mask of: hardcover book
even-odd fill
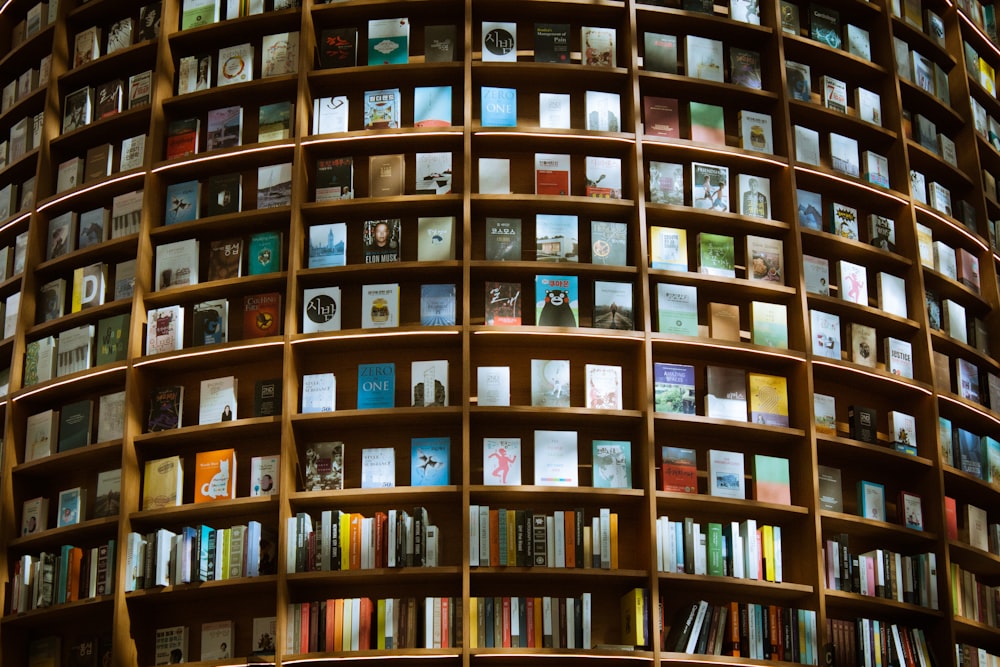
[[[321,134],[347,132],[349,125],[349,99],[345,96],[320,97],[314,100],[312,124],[312,134]],[[290,121],[288,132],[291,133]]]
[[[487,217],[486,222],[485,255],[486,260],[500,261],[521,260],[521,219],[507,218]]]
[[[838,11],[816,3],[809,3],[810,37],[823,45],[836,49],[841,48],[842,44],[840,18]]]
[[[544,214],[538,213],[536,217],[536,260],[546,262],[577,262],[579,258],[578,223],[577,216],[569,215]]]
[[[516,22],[503,22],[483,21],[481,31],[482,38],[481,61],[486,62],[517,62],[517,35]]]
[[[849,356],[850,360],[861,365],[874,368],[877,364],[877,342],[876,331],[873,327],[852,321],[847,329]]]
[[[814,410],[814,418],[817,432],[830,435],[836,435],[837,431],[836,426],[836,401],[835,397],[828,395],[815,393],[813,402]]]
[[[385,448],[366,448],[362,450],[361,464],[362,468],[361,483],[361,488],[390,488],[395,487],[395,451],[390,447]]]
[[[721,40],[712,39],[689,34],[685,36],[685,73],[688,77],[719,82],[724,82],[723,51],[723,44]]]
[[[400,90],[397,88],[368,91],[364,95],[364,129],[394,129],[400,127]]]
[[[847,113],[847,88],[845,82],[828,75],[825,75],[820,78],[823,104],[828,108],[843,113]]]
[[[735,254],[733,237],[727,235],[699,232],[696,240],[698,256],[698,272],[707,275],[735,278]]]
[[[691,184],[692,196],[692,205],[696,208],[717,211],[730,211],[729,190],[729,170],[727,166],[713,165],[697,162],[691,162],[692,180]]]
[[[650,32],[643,32],[643,39],[644,48],[643,55],[643,68],[648,71],[677,74],[677,57],[678,41],[676,35]]]
[[[308,268],[319,268],[341,266],[346,266],[346,223],[341,222],[312,225],[309,230]]]
[[[456,286],[452,284],[425,284],[421,286],[420,309],[420,316],[421,326],[456,326]]]
[[[692,365],[657,362],[654,365],[654,408],[656,412],[680,414],[695,414],[695,371]]]
[[[767,219],[771,218],[770,199],[770,180],[763,176],[740,174],[738,178],[740,209],[742,215]]]
[[[650,200],[654,203],[680,206],[684,205],[684,182],[683,173],[684,169],[683,164],[649,161],[649,178]]]
[[[448,406],[448,360],[433,360],[431,361],[411,361],[411,406],[416,407]]]
[[[633,295],[631,283],[622,282],[594,281],[594,290],[593,326],[596,328],[630,330],[634,329]]]
[[[321,29],[317,41],[317,51],[320,69],[352,67],[357,66],[357,27],[333,27]]]
[[[515,88],[506,88],[486,86],[481,86],[481,94],[480,123],[482,127],[514,127],[517,123],[517,92]]]
[[[241,145],[242,136],[243,114],[243,106],[230,106],[224,108],[209,110],[207,118],[207,133],[206,150],[213,150],[232,147]]]
[[[709,337],[737,342],[741,340],[740,319],[740,307],[735,304],[725,304],[711,301],[708,305],[709,327]]]
[[[261,72],[262,78],[292,74],[297,73],[299,54],[299,31],[294,31],[268,35],[264,35],[262,39],[262,52],[261,57],[262,63]]]
[[[395,363],[380,363],[360,364],[358,368],[358,381],[357,404],[358,409],[369,409],[392,408],[395,404]]]
[[[540,92],[539,97],[539,128],[570,129],[571,125],[571,116],[570,112],[571,98],[570,94]]]
[[[250,239],[247,255],[247,275],[259,275],[281,271],[281,256],[282,237],[281,232],[269,231],[253,234]]]
[[[585,129],[595,131],[602,131],[617,132],[621,130],[621,110],[620,95],[616,93],[587,90],[585,96]]]
[[[282,309],[281,311],[282,295],[278,292],[268,293],[244,296],[243,301],[244,316],[243,321],[243,339],[281,335]]]
[[[118,515],[120,508],[121,468],[103,471],[98,474],[93,513],[94,518],[108,517]]]
[[[740,452],[733,452],[711,449],[707,453],[708,483],[709,495],[733,498],[746,500],[744,454]]]
[[[591,263],[596,264],[614,266],[627,266],[628,235],[628,227],[625,223],[591,220]]]
[[[483,442],[483,484],[489,486],[521,486],[521,443],[520,438],[506,438],[484,437]]]
[[[729,51],[730,57],[730,82],[744,87],[758,90],[762,89],[761,57],[759,52],[740,48],[730,47]]]
[[[519,283],[489,281],[485,282],[485,312],[484,321],[487,326],[514,325],[520,325],[522,321],[521,308],[521,288]]]
[[[569,35],[570,25],[566,23],[534,23],[534,62],[561,63],[570,63],[570,39]]]
[[[578,454],[577,445],[577,431],[535,430],[534,435],[534,484],[540,486],[557,486],[574,487],[579,486]]]
[[[555,360],[531,359],[531,405],[541,407],[570,407],[570,365],[568,360]]]
[[[156,271],[155,286],[157,291],[182,285],[192,285],[198,283],[198,251],[199,243],[197,239],[187,239],[161,245],[156,248]]]
[[[303,289],[303,306],[302,333],[313,333],[329,331],[339,331],[341,327],[341,288],[337,286],[309,288]]]
[[[336,410],[336,378],[334,373],[318,373],[304,374],[302,380],[302,403],[300,409],[301,414],[308,414],[326,412],[332,412]]]
[[[248,43],[221,48],[218,55],[218,72],[217,85],[221,86],[250,81],[253,77],[254,47]]]
[[[841,359],[840,319],[837,315],[811,309],[810,315],[812,342],[812,352],[814,356],[824,357],[837,360]]]
[[[911,342],[887,336],[884,340],[885,352],[884,356],[886,369],[889,373],[903,377],[913,379],[913,370],[912,349]]]
[[[616,57],[617,49],[616,43],[617,39],[616,28],[581,26],[581,40],[580,38],[582,62],[583,66],[608,67],[617,67]]]
[[[657,286],[657,303],[658,331],[661,333],[699,336],[698,325],[697,287],[693,285],[674,285],[660,282]]]
[[[411,465],[410,486],[445,486],[449,484],[450,476],[450,437],[416,437],[411,439]]]
[[[368,58],[367,62],[368,66],[381,65],[407,64],[409,55],[409,45],[410,25],[407,18],[386,18],[382,19],[371,19],[368,23]]]
[[[219,450],[200,452],[196,454],[194,502],[199,503],[232,499],[236,499],[236,449],[229,448]]]
[[[306,448],[306,462],[304,474],[304,487],[306,491],[340,490],[344,488],[343,472],[344,468],[344,443],[339,441],[313,443]]]
[[[206,214],[210,216],[236,213],[242,210],[242,176],[238,173],[230,173],[228,174],[213,174],[208,181]]]
[[[622,185],[621,158],[586,156],[585,161],[586,185],[585,194],[589,197],[612,199],[622,199]]]
[[[182,306],[176,305],[167,307],[149,310],[147,314],[147,329],[146,354],[149,355],[182,349],[183,339],[183,328],[184,310]]]
[[[535,167],[535,195],[570,195],[570,154],[535,153],[534,161]]]
[[[678,100],[674,98],[643,96],[643,130],[646,135],[680,139],[680,120]]]
[[[593,473],[592,484],[594,488],[609,488],[632,489],[632,471],[631,442],[620,440],[603,440],[595,439],[592,444],[592,457]]]
[[[662,446],[661,451],[661,490],[665,492],[697,494],[698,490],[698,480],[695,450],[686,448],[671,446]]]
[[[768,154],[774,154],[773,142],[772,117],[768,114],[745,110],[741,110],[738,115],[738,120],[740,128],[740,146],[745,150],[752,150]]]
[[[294,104],[289,101],[282,101],[273,103],[260,105],[258,112],[258,142],[262,143],[290,138],[293,133],[292,123]]]
[[[424,27],[424,54],[425,62],[449,62],[454,60],[456,44],[456,25],[429,25]]]
[[[399,326],[399,283],[385,283],[384,284],[362,285],[362,300],[361,325],[362,329],[381,328],[390,328]]]
[[[393,154],[389,155],[369,155],[369,197],[381,197],[396,196],[404,194],[405,182],[405,158],[403,154]]]
[[[482,366],[477,369],[477,406],[510,406],[510,366]]]
[[[452,125],[452,86],[443,86],[421,87],[414,87],[414,127],[446,127]]]
[[[787,305],[754,300],[750,305],[752,340],[754,344],[784,349],[788,348],[787,313]]]
[[[145,461],[142,497],[142,506],[144,511],[182,505],[183,496],[183,460],[177,455],[159,459]]]
[[[202,380],[200,384],[199,413],[199,424],[212,424],[235,420],[237,413],[237,378],[232,376]]]
[[[786,77],[788,89],[791,99],[806,102],[811,102],[812,97],[811,88],[811,67],[807,64],[786,60]]]
[[[868,305],[868,285],[867,270],[865,266],[852,263],[846,260],[840,260],[838,269],[839,277],[839,286],[840,297],[844,300],[866,306]]]
[[[620,366],[596,364],[585,364],[585,407],[592,409],[601,409],[622,410],[622,370]]]
[[[740,368],[716,366],[707,366],[707,391],[705,399],[706,416],[721,419],[726,419],[747,422],[747,384],[746,371]]]
[[[573,276],[536,275],[535,284],[535,292],[536,304],[535,312],[536,326],[575,327],[579,325],[578,278]]]
[[[689,110],[690,140],[720,146],[725,146],[725,118],[723,106],[692,101],[688,105]]]

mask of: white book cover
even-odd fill
[[[858,177],[860,172],[858,140],[831,131],[829,135],[829,144],[832,166],[834,170],[852,176]]]
[[[156,248],[156,264],[155,289],[160,290],[179,285],[192,285],[198,283],[198,263],[199,241],[195,239],[187,239],[161,245]]]
[[[250,496],[255,497],[275,495],[279,492],[280,468],[280,455],[272,455],[270,456],[254,456],[251,460]]]
[[[622,410],[622,366],[617,366],[598,364],[585,364],[585,381],[586,385],[585,398],[585,408],[601,409]]]
[[[448,360],[430,360],[428,361],[411,361],[411,405],[415,407],[448,406]]]
[[[510,366],[482,366],[477,369],[478,406],[510,406]]]
[[[795,142],[795,159],[800,162],[820,166],[819,135],[817,131],[797,125],[794,126]]]
[[[362,285],[362,312],[361,324],[362,328],[390,328],[399,326],[399,293],[400,289],[398,283],[386,284]]]
[[[906,297],[906,284],[903,278],[884,272],[879,272],[877,279],[877,292],[879,307],[887,313],[904,318],[908,317],[908,313]]]
[[[587,90],[585,96],[585,121],[587,130],[616,132],[621,130],[621,110],[620,95],[615,93]]]
[[[770,179],[754,174],[738,174],[740,211],[742,215],[767,219],[771,219],[770,192]]]
[[[517,27],[515,22],[497,22],[483,21],[482,26],[482,62],[517,62]]]
[[[479,162],[479,194],[510,194],[510,160],[506,158],[490,158],[480,157]]]
[[[234,375],[225,377],[202,380],[200,384],[199,425],[212,424],[235,420],[237,413],[237,379]]]
[[[807,255],[803,255],[803,266],[805,282],[807,292],[825,295],[829,295],[829,264],[826,258],[818,257]]]
[[[810,317],[812,341],[812,351],[813,355],[837,360],[841,360],[841,345],[840,322],[839,316],[815,310],[810,310]]]
[[[318,97],[314,102],[313,109],[312,134],[322,134],[348,132],[349,108],[349,101],[347,96]]]
[[[58,338],[56,362],[56,376],[59,377],[90,368],[93,355],[92,350],[95,334],[95,325],[82,325],[59,333]]]
[[[262,78],[297,73],[299,53],[299,31],[295,31],[262,36]]]
[[[303,304],[302,333],[313,333],[333,331],[339,331],[341,327],[341,289],[338,285],[329,287],[307,288],[303,289]]]
[[[125,390],[100,396],[98,404],[97,437],[96,442],[106,442],[123,438],[125,399]]]
[[[732,452],[711,449],[708,453],[708,486],[710,495],[733,498],[742,500],[746,500],[744,456],[742,452]]]
[[[895,443],[916,446],[916,421],[913,415],[908,414],[894,410],[889,412],[889,420],[890,440]]]
[[[719,82],[724,82],[723,50],[723,41],[692,35],[685,35],[685,73],[687,77]]]
[[[531,359],[531,406],[548,407],[570,407],[570,360],[557,360]]]
[[[866,267],[846,260],[840,260],[838,268],[840,298],[861,305],[868,306],[868,292],[867,271]]]
[[[336,410],[336,379],[333,372],[305,374],[302,379],[302,400],[301,413],[305,414],[325,412],[331,412]]]
[[[501,438],[485,437],[483,441],[483,484],[489,486],[514,486],[522,484],[521,469],[521,438]]]
[[[934,264],[934,268],[943,275],[953,280],[957,280],[957,259],[955,249],[949,245],[942,241],[932,241]]]
[[[855,89],[855,102],[856,112],[859,119],[878,126],[882,126],[881,111],[881,99],[879,94],[860,86]]]
[[[741,147],[745,150],[751,150],[769,154],[774,154],[772,122],[771,115],[743,109],[740,111],[738,117],[740,128]]]
[[[221,86],[251,81],[253,77],[254,48],[249,42],[231,47],[226,47],[219,50],[218,61],[218,72],[217,85]]]
[[[577,439],[577,431],[536,430],[534,437],[534,484],[541,486],[561,486],[574,487],[579,486]]]
[[[390,488],[395,487],[395,452],[392,447],[384,448],[366,448],[362,450],[362,473],[361,488]]]
[[[184,309],[180,304],[156,309],[149,310],[147,314],[147,330],[146,353],[148,355],[178,350],[182,349],[184,324]]]
[[[32,461],[54,454],[56,450],[56,442],[59,418],[59,411],[50,409],[30,416],[26,419],[25,442],[25,462]]]
[[[890,337],[886,337],[884,341],[885,349],[885,365],[888,372],[892,374],[907,378],[913,378],[913,370],[912,347],[910,342]]]
[[[567,94],[541,92],[539,96],[539,127],[546,129],[571,129],[571,117],[570,110],[571,96]]]
[[[233,657],[233,620],[202,623],[201,644],[201,660],[208,660],[225,659]]]

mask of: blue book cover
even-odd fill
[[[346,266],[346,223],[330,223],[315,225],[309,228],[309,243],[308,268],[318,268],[342,266]]]
[[[452,125],[452,86],[433,86],[429,87],[414,87],[414,127],[447,127]]]
[[[426,284],[421,286],[420,312],[421,320],[421,326],[454,326],[456,322],[456,286],[452,284]]]
[[[444,486],[449,484],[450,462],[450,437],[422,437],[411,439],[411,486]]]
[[[983,472],[982,447],[980,439],[974,434],[966,429],[958,428],[957,432],[960,469],[964,472],[978,478],[983,479]]]
[[[389,363],[360,364],[358,368],[358,386],[357,405],[358,409],[394,408],[395,378],[395,363]]]
[[[537,275],[535,286],[536,310],[536,326],[553,326],[574,327],[578,326],[578,280],[576,276]]]
[[[803,228],[813,229],[819,231],[823,231],[823,210],[822,197],[820,194],[799,189],[797,190],[798,210],[797,214],[799,223]]]
[[[618,440],[596,440],[592,442],[593,488],[615,488],[628,489],[632,488],[631,452],[631,442]]]
[[[195,180],[169,185],[166,194],[166,205],[165,224],[170,225],[194,220],[198,218],[199,210],[200,182]]]
[[[481,91],[481,127],[514,127],[517,123],[516,98],[516,89],[482,86]]]

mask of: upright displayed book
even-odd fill
[[[540,326],[575,327],[579,325],[578,280],[576,276],[536,275],[535,288],[535,325]]]
[[[372,19],[368,22],[367,62],[368,66],[379,65],[406,64],[409,58],[409,46],[410,28],[409,19],[405,18],[396,18]]]

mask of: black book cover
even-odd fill
[[[860,441],[873,444],[877,443],[876,410],[871,408],[856,406],[851,405],[848,410],[849,426],[849,433],[850,437]]]
[[[357,63],[357,28],[348,27],[346,28],[333,28],[321,30],[317,46],[320,68],[335,68],[354,67]]]
[[[569,34],[569,24],[535,23],[535,39],[534,46],[536,62],[561,63],[570,63]]]
[[[281,379],[271,379],[269,380],[260,380],[255,383],[254,400],[254,417],[276,416],[281,414],[282,404]]]
[[[86,446],[90,443],[92,421],[93,401],[89,399],[68,404],[62,407],[59,414],[59,428],[58,451],[62,452]]]
[[[214,175],[209,178],[208,185],[209,191],[207,205],[207,216],[239,212],[241,208],[241,173],[232,174]]]
[[[456,41],[456,25],[429,25],[424,28],[424,46],[425,62],[449,62],[454,60]]]

